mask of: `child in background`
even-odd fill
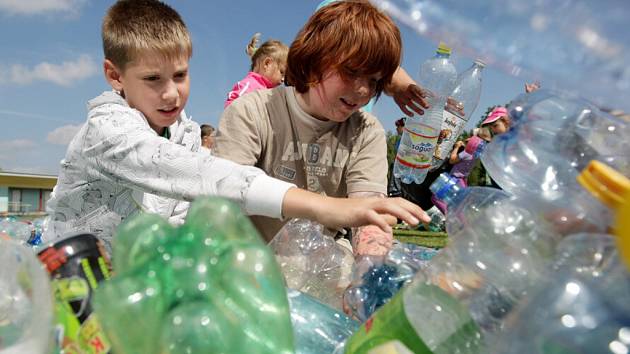
[[[385,199],[374,198],[362,200],[330,198],[295,188],[292,184],[269,177],[260,169],[217,158],[199,151],[200,127],[185,115],[184,110],[189,94],[189,60],[192,54],[192,45],[189,33],[179,14],[169,6],[157,0],[120,0],[109,9],[103,21],[104,74],[113,91],[105,92],[88,103],[88,120],[73,139],[62,162],[58,181],[48,205],[49,217],[44,237],[46,242],[73,232],[92,232],[102,239],[109,250],[115,229],[122,220],[140,211],[155,212],[175,224],[181,223],[189,202],[199,196],[210,195],[225,197],[238,203],[248,215],[264,215],[271,218],[296,217],[312,219],[330,227],[353,226],[376,224],[386,231],[392,231],[387,223],[394,223],[396,215],[412,222],[427,218],[418,207],[400,199]]]
[[[493,136],[502,134],[508,131],[511,123],[507,109],[500,106],[495,108],[490,112],[485,120],[481,123],[481,127],[485,127],[489,128]]]
[[[212,126],[208,124],[202,124],[200,128],[201,132],[201,146],[211,152],[214,145],[214,136],[215,128]]]
[[[292,43],[288,54],[287,87],[256,91],[236,101],[225,110],[219,124],[215,153],[219,156],[244,164],[260,167],[270,175],[315,192],[331,196],[356,198],[385,196],[387,192],[387,149],[384,129],[375,116],[360,109],[372,98],[378,96],[389,83],[399,65],[402,45],[399,30],[391,20],[367,1],[340,1],[324,6],[313,14]],[[392,235],[371,226],[353,232],[352,240],[355,254],[386,254],[393,241]],[[251,218],[267,240],[271,240],[284,223],[279,220],[264,218]]]
[[[233,101],[247,93],[261,89],[266,89],[275,87],[279,85],[283,82],[286,69],[288,51],[288,47],[281,42],[276,40],[269,40],[263,43],[259,48],[255,47],[261,34],[257,32],[252,38],[247,46],[246,51],[251,60],[251,66],[250,71],[245,78],[235,84],[232,89],[228,94],[224,107],[229,106]]]

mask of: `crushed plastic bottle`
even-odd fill
[[[441,166],[449,157],[455,143],[478,105],[481,93],[482,83],[482,71],[486,64],[482,60],[477,59],[470,68],[458,75],[456,86],[451,95],[456,104],[453,108],[448,104],[443,113],[443,121],[433,160],[431,169],[433,170]]]
[[[114,276],[97,288],[94,299],[94,307],[116,353],[294,353],[292,330],[287,297],[281,273],[274,257],[249,220],[234,203],[218,198],[201,198],[192,203],[184,225],[175,230],[157,215],[143,214],[129,219],[119,227],[114,244]]]
[[[422,117],[411,117],[406,120],[405,128],[401,139],[393,169],[394,176],[404,183],[414,183],[421,184],[430,169],[443,121],[443,113],[447,98],[452,92],[455,87],[457,78],[457,71],[450,59],[451,50],[441,42],[435,56],[424,62],[421,67],[419,79],[419,85],[431,92],[431,96],[428,100],[431,107],[427,109]]]
[[[350,283],[354,258],[351,250],[337,242],[331,237],[324,234],[324,229],[322,225],[308,220],[294,219],[287,223],[276,235],[269,244],[274,253],[289,288],[301,291],[338,310],[342,310],[342,298],[344,291]]]
[[[322,303],[310,296],[295,290],[288,289],[287,293],[291,312],[291,317],[296,345],[296,354],[330,354],[342,347],[346,339],[350,336],[358,329],[360,324],[356,321],[351,319],[344,314]]]
[[[49,353],[53,347],[53,302],[50,281],[47,273],[32,250],[14,240],[0,238],[0,353],[5,354],[40,353]]]

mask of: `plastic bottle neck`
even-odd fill
[[[431,190],[437,199],[444,201],[448,205],[449,205],[456,201],[463,193],[464,188],[458,184],[459,180],[453,177],[446,173],[442,173],[435,181],[430,187],[430,191]]]

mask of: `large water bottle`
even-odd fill
[[[498,196],[497,200],[487,201],[481,209],[474,205],[467,205],[467,209],[478,209],[466,222],[466,226],[450,237],[450,243],[431,260],[427,268],[418,272],[413,281],[376,312],[349,340],[346,346],[346,353],[362,353],[389,340],[398,339],[414,353],[487,353],[487,343],[492,343],[502,332],[503,320],[519,302],[527,296],[529,290],[546,275],[557,239],[550,225],[536,213],[536,207],[523,200]]]
[[[454,145],[469,119],[476,108],[480,99],[482,83],[482,71],[486,64],[482,60],[477,59],[470,68],[459,75],[457,79],[457,84],[451,95],[455,102],[455,106],[447,105],[443,113],[443,121],[435,153],[433,158],[432,169],[438,168],[449,157]]]
[[[407,119],[396,158],[393,171],[395,177],[400,178],[403,183],[415,183],[419,184],[424,180],[431,165],[443,120],[443,111],[447,98],[452,92],[455,87],[457,78],[457,71],[450,59],[451,49],[441,42],[434,57],[424,62],[421,67],[419,81],[420,86],[431,91],[429,99],[430,108],[426,110],[422,117],[413,117]]]
[[[510,319],[506,323],[505,335],[500,338],[490,352],[503,354],[530,353],[534,354],[555,353],[577,354],[582,353],[628,353],[630,349],[630,307],[627,300],[630,296],[630,274],[619,260],[615,251],[615,240],[611,236],[599,234],[578,234],[565,238],[558,247],[558,260],[557,269],[549,279],[538,286],[532,293],[530,300],[510,315]]]

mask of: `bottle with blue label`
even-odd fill
[[[402,135],[393,170],[394,176],[404,183],[422,183],[431,166],[443,120],[443,112],[447,98],[452,92],[456,85],[457,77],[457,70],[450,59],[451,49],[441,42],[434,57],[421,64],[419,83],[424,89],[430,90],[430,94],[428,99],[430,106],[421,117],[414,117],[407,119],[405,129]]]

